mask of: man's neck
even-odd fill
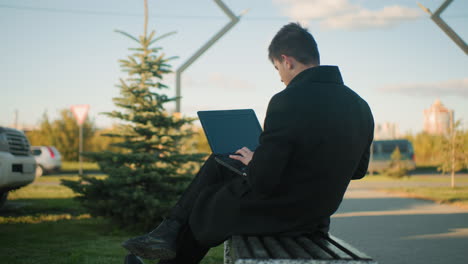
[[[300,73],[305,70],[311,68],[319,66],[320,65],[311,64],[307,64],[297,63],[294,68],[293,77],[294,75],[293,79]]]

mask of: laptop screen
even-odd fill
[[[262,131],[262,129],[253,109],[242,109],[240,110],[229,110],[201,111],[197,112],[210,146],[214,154],[223,154],[232,153],[245,146],[246,147],[253,151],[256,149],[259,143],[259,137]]]

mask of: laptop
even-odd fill
[[[217,162],[238,174],[245,176],[247,167],[241,162],[230,158],[229,155],[235,154],[235,152],[245,146],[254,152],[259,144],[259,139],[262,129],[253,109],[239,109],[237,110],[224,110],[202,111],[197,112],[199,118],[211,149]]]

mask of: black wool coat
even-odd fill
[[[260,137],[259,144],[248,167],[247,176],[236,178],[221,186],[210,186],[204,189],[196,200],[188,222],[196,239],[203,245],[211,247],[219,244],[233,234],[268,234],[299,231],[314,231],[321,219],[332,215],[338,209],[350,180],[362,178],[367,170],[374,126],[373,116],[367,103],[358,95],[344,84],[338,67],[334,66],[320,66],[307,69],[297,75],[284,90],[273,96],[269,104],[264,125],[264,130]]]

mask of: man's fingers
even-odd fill
[[[229,155],[230,158],[237,160],[241,162],[245,165],[248,165],[249,161],[246,157],[237,155]]]
[[[246,148],[248,147],[244,147],[240,149],[235,152],[235,153],[240,154],[243,156],[245,156],[249,154],[250,153],[251,153],[250,149]]]
[[[240,149],[235,152],[235,153],[239,154],[243,156],[245,156],[247,153],[244,151],[246,150]]]
[[[229,155],[230,158],[241,161],[243,158],[242,156],[236,155]]]

